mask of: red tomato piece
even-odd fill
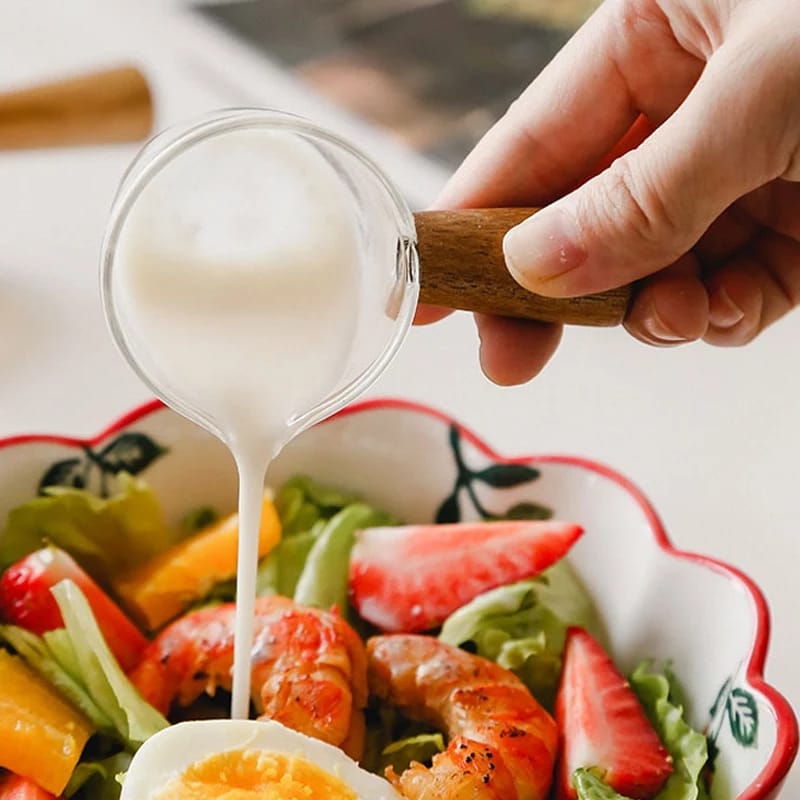
[[[71,579],[84,593],[107,643],[123,670],[127,671],[136,664],[148,642],[146,638],[116,604],[66,552],[54,547],[46,547],[27,556],[7,569],[0,579],[0,619],[39,635],[64,626],[62,616],[50,589],[64,579]]]

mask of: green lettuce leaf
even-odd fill
[[[76,767],[70,780],[62,794],[66,798],[74,798],[78,800],[118,800],[121,793],[121,784],[118,777],[128,769],[132,756],[126,752],[120,752],[103,759],[91,761],[81,761]]]
[[[361,503],[354,503],[344,508],[327,521],[316,537],[307,555],[292,598],[299,604],[325,609],[336,606],[342,614],[347,615],[350,553],[354,543],[355,533],[359,529],[390,524],[393,520],[387,515]]]
[[[481,656],[490,659],[515,672],[542,704],[551,709],[561,669],[561,659],[567,628],[572,625],[584,627],[600,639],[604,638],[599,618],[592,602],[574,570],[565,558],[538,576],[486,592],[453,613],[443,624],[439,639],[455,646],[469,645]]]
[[[53,587],[52,592],[60,609],[65,626],[64,634],[54,631],[44,636],[46,642],[62,654],[62,658],[71,658],[79,671],[82,681],[91,697],[111,719],[115,729],[126,746],[135,748],[170,723],[144,700],[122,670],[107,645],[84,595],[72,581],[65,580]],[[52,634],[59,634],[57,639]]]
[[[275,556],[272,592],[292,598],[307,558],[316,540],[324,527],[325,522],[318,519],[308,531],[298,532],[286,538],[282,539],[274,550]]]
[[[430,759],[446,747],[442,734],[431,730],[425,724],[406,719],[396,708],[383,704],[371,704],[366,711],[367,732],[364,752],[360,762],[362,767],[376,774],[383,776],[387,767],[392,766],[398,774],[405,770],[411,762],[430,763]]]
[[[323,608],[336,604],[345,612],[347,593],[347,577],[354,530],[369,525],[397,524],[397,520],[362,503],[357,496],[318,484],[306,475],[297,475],[288,480],[276,493],[275,503],[281,522],[282,536],[278,546],[260,563],[257,583],[259,595],[277,594],[292,597],[299,602]]]
[[[580,768],[575,770],[572,776],[572,783],[577,793],[578,800],[630,800],[630,798],[619,794],[612,788],[597,776],[587,769]]]
[[[391,765],[398,775],[408,768],[413,760],[422,764],[429,763],[436,754],[444,751],[445,747],[444,739],[442,733],[423,733],[397,740],[384,747],[381,752],[382,772]]]
[[[132,753],[145,740],[169,724],[167,720],[143,699],[119,666],[104,640],[88,603],[79,588],[72,581],[64,580],[52,589],[66,627],[48,632],[41,637],[14,626],[0,626],[0,636],[35,670],[86,715],[98,731],[113,738]]]
[[[277,546],[260,561],[257,572],[256,583],[256,592],[259,597],[277,594],[278,570],[279,562],[277,549],[280,545],[280,541]]]
[[[673,772],[655,800],[705,800],[707,795],[702,776],[703,769],[708,759],[707,741],[705,736],[692,728],[684,718],[684,709],[676,700],[677,688],[669,672],[651,672],[652,662],[646,661],[639,665],[630,677],[630,683],[643,706],[647,715],[673,760]]]
[[[29,666],[37,672],[89,719],[97,730],[107,733],[113,732],[113,723],[109,715],[105,713],[92,697],[80,680],[79,671],[73,661],[66,666],[58,659],[57,655],[43,638],[16,626],[0,626],[0,638],[7,642],[26,662]]]
[[[277,546],[260,562],[257,579],[257,593],[261,596],[276,594],[293,597],[308,556],[325,527],[326,522],[346,506],[357,501],[354,496],[318,485],[306,475],[296,475],[282,485],[276,494],[275,503],[281,524],[281,539]]]
[[[360,501],[357,496],[332,488],[319,485],[309,477],[304,475],[296,475],[283,484],[276,494],[275,503],[281,522],[283,539],[290,538],[296,534],[309,532],[317,521],[329,519],[345,507]]]
[[[109,577],[143,563],[175,542],[177,536],[165,525],[161,507],[153,491],[143,481],[121,472],[117,477],[117,492],[106,500],[87,491],[61,487],[48,487],[44,496],[37,497],[9,512],[6,527],[0,538],[0,570],[50,542],[68,552],[100,583],[108,585]]]

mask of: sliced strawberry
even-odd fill
[[[139,659],[148,642],[144,636],[119,608],[67,553],[54,547],[46,547],[27,556],[6,570],[0,579],[0,619],[40,635],[48,631],[63,627],[63,619],[50,589],[62,580],[70,579],[80,588],[86,597],[109,647],[124,670],[131,668]]]
[[[12,773],[8,773],[0,777],[0,800],[55,800],[55,796],[44,790],[33,781],[31,779],[19,776]]]
[[[501,521],[496,522],[419,525],[368,529],[358,532],[350,563],[350,588],[353,604],[363,618],[383,630],[393,632],[415,632],[430,629],[440,624],[454,611],[485,591],[535,575],[562,558],[583,532],[576,524],[554,521]]]
[[[561,738],[556,800],[574,799],[577,795],[571,781],[572,774],[578,767],[593,768],[619,794],[638,800],[649,800],[659,792],[672,771],[671,759],[651,725],[637,697],[601,646],[588,632],[579,628],[570,628],[565,646],[562,675],[556,702],[556,719]]]

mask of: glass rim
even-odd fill
[[[280,443],[280,448],[293,436],[346,406],[366,390],[382,373],[394,357],[411,327],[419,296],[419,275],[414,217],[405,199],[374,160],[353,144],[337,134],[299,115],[269,108],[231,107],[210,112],[187,122],[166,128],[145,142],[123,174],[113,200],[101,248],[100,265],[100,296],[105,319],[116,347],[143,383],[169,406],[202,426],[229,445],[224,434],[210,417],[194,404],[171,391],[169,385],[162,385],[140,364],[117,313],[112,283],[113,265],[121,233],[131,211],[144,189],[166,166],[195,145],[212,137],[239,130],[260,129],[286,131],[329,145],[343,152],[364,167],[389,200],[396,227],[397,242],[396,267],[404,269],[395,282],[403,285],[403,297],[398,309],[394,331],[382,351],[367,367],[341,388],[309,410],[294,416],[288,422],[286,440]]]

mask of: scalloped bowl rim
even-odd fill
[[[773,751],[763,769],[736,800],[763,800],[778,789],[788,773],[798,751],[798,721],[788,700],[764,678],[764,668],[769,648],[770,620],[768,605],[762,591],[751,578],[739,569],[712,557],[676,548],[671,542],[655,509],[642,491],[629,479],[609,466],[581,456],[557,454],[545,454],[506,456],[498,452],[473,431],[448,414],[424,403],[393,397],[367,399],[353,403],[321,423],[367,411],[393,409],[418,413],[456,427],[464,438],[485,456],[497,462],[507,464],[535,462],[572,465],[601,475],[626,490],[644,514],[657,545],[668,556],[689,561],[717,572],[740,584],[750,596],[756,616],[755,633],[745,672],[746,681],[770,703],[776,717],[776,739]],[[71,447],[91,447],[153,413],[168,408],[159,400],[155,399],[141,404],[118,418],[99,433],[88,437],[76,437],[54,434],[21,434],[0,438],[0,449],[34,443],[49,443]]]

